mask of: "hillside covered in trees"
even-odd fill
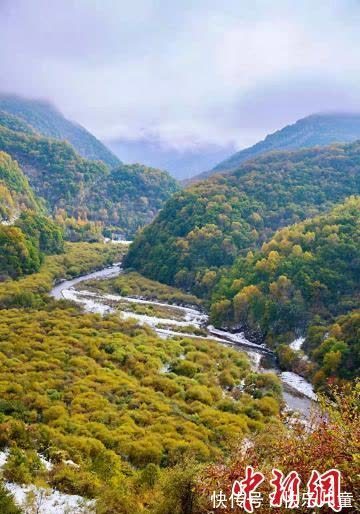
[[[62,230],[49,218],[45,216],[41,203],[36,197],[23,173],[15,161],[6,153],[0,151],[0,282],[9,277],[15,278],[39,270],[44,254],[58,253],[63,250]]]
[[[337,145],[321,149],[312,149],[293,152],[281,152],[264,156],[243,165],[231,173],[208,179],[178,193],[170,199],[154,221],[139,234],[130,248],[125,264],[151,278],[192,291],[201,296],[209,296],[217,280],[219,268],[231,265],[239,255],[245,255],[251,249],[260,247],[277,229],[300,221],[326,211],[334,204],[360,191],[360,142],[347,145]]]
[[[83,127],[76,123],[68,120],[49,102],[42,100],[28,99],[13,95],[5,94],[0,94],[0,110],[13,115],[31,127],[39,134],[62,141],[66,141],[72,145],[81,156],[90,160],[98,160],[102,161],[111,167],[119,165],[121,162],[108,148]]]
[[[9,223],[16,218],[23,211],[27,209],[37,211],[41,209],[39,201],[36,197],[31,188],[26,177],[15,161],[8,154],[0,151],[0,223]]]
[[[242,163],[265,153],[270,152],[284,150],[292,150],[317,146],[325,146],[335,143],[349,143],[360,139],[360,114],[352,113],[318,113],[303,118],[269,135],[263,140],[250,147],[236,153],[227,159],[221,162],[210,171],[201,174],[193,178],[192,180],[205,178],[215,173],[219,173],[237,168]]]
[[[0,149],[8,153],[17,161],[28,178],[33,189],[37,195],[45,200],[48,211],[65,223],[67,218],[72,218],[76,221],[98,223],[102,229],[107,227],[121,233],[126,237],[131,237],[137,229],[150,222],[167,198],[178,189],[177,183],[166,172],[138,165],[129,166],[121,164],[110,170],[104,163],[84,159],[77,154],[71,145],[65,142],[41,136],[30,131],[17,119],[3,114],[0,118]]]
[[[219,483],[226,475],[229,455],[237,459],[239,444],[247,451],[256,444],[255,456],[250,450],[251,462],[259,462],[264,470],[274,462],[269,448],[292,448],[302,437],[308,452],[297,456],[297,464],[304,472],[317,455],[317,447],[313,439],[299,427],[282,423],[281,385],[276,374],[254,372],[246,355],[208,340],[200,340],[184,334],[168,339],[161,339],[148,327],[112,314],[103,317],[84,313],[74,304],[49,298],[48,293],[55,280],[78,275],[120,259],[125,250],[121,245],[74,243],[65,244],[56,236],[58,228],[38,211],[25,208],[11,225],[0,225],[3,229],[19,230],[30,246],[42,254],[32,267],[2,277],[0,285],[0,450],[8,452],[0,483],[0,506],[18,514],[1,484],[1,480],[19,484],[31,484],[96,500],[96,514],[162,514],[187,512],[191,514],[207,512],[210,506],[207,490],[210,479],[218,473]],[[344,274],[342,257],[353,255],[354,267],[358,261],[356,235],[358,199],[352,198],[326,216],[319,216],[279,231],[259,249],[242,257],[253,261],[256,272],[256,255],[265,252],[260,261],[276,250],[294,272],[293,255],[303,275],[323,262],[324,273],[318,277],[321,285],[314,287],[316,301],[306,306],[314,316],[306,350],[317,364],[314,375],[320,386],[340,371],[346,380],[354,375],[357,360],[351,360],[357,347],[357,320],[353,297],[356,268],[340,288],[334,269]],[[327,428],[320,424],[315,433],[327,438],[321,451],[327,451],[329,464],[341,467],[348,491],[356,490],[351,477],[354,433],[347,440],[347,453],[339,439],[333,440]],[[116,292],[129,295],[129,287],[141,295],[154,285],[133,274],[128,284],[125,274],[115,281]],[[237,274],[238,259],[234,261],[231,271],[235,277],[229,286],[225,276],[218,284],[216,300],[232,302],[232,285],[243,286]],[[17,165],[5,154],[6,184],[22,182],[30,188]],[[341,436],[357,424],[344,413],[337,412],[335,428]],[[335,299],[345,313],[332,320]],[[333,303],[324,290],[323,283],[337,293]],[[281,278],[276,296],[281,305],[283,291]],[[290,451],[282,461],[285,466],[293,463]],[[213,268],[216,278],[223,276],[223,270]],[[266,284],[259,283],[263,296],[267,294]],[[172,288],[170,293],[180,299],[181,293]],[[310,252],[313,258],[310,270],[307,262]],[[337,250],[336,255],[329,253],[330,244]],[[7,250],[14,247],[5,243],[0,247]],[[338,178],[334,183],[341,198]],[[284,323],[288,312],[284,301]],[[348,172],[349,187],[354,177]],[[333,202],[325,195],[327,207]],[[295,323],[285,329],[291,333]],[[213,467],[216,462],[225,463],[220,467]],[[137,187],[129,180],[128,187]],[[255,274],[249,272],[249,282]]]
[[[328,213],[280,230],[258,251],[250,252],[246,256],[238,258],[232,267],[224,273],[213,294],[211,311],[214,322],[221,325],[235,326],[257,339],[265,340],[268,345],[275,347],[282,342],[289,342],[299,335],[308,333],[305,349],[317,365],[312,369],[302,370],[296,353],[283,347],[279,348],[280,363],[285,367],[295,367],[314,376],[316,385],[322,385],[327,378],[337,377],[349,380],[356,377],[360,370],[360,329],[357,309],[360,303],[360,197],[354,197],[335,207]]]

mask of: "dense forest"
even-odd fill
[[[336,376],[337,381],[352,380],[359,378],[360,362],[360,314],[359,309],[354,309],[347,314],[339,316],[330,325],[320,324],[318,319],[314,320],[307,333],[307,337],[305,343],[305,350],[316,364],[313,377],[313,381],[315,385],[320,387],[329,382],[333,383]],[[296,366],[296,360],[293,362],[287,363],[287,365]],[[299,357],[295,355],[295,359]]]
[[[282,346],[278,348],[281,365],[314,375],[315,385],[322,385],[326,379],[338,377],[349,380],[356,377],[360,368],[360,337],[358,317],[355,310],[360,302],[360,197],[352,197],[326,214],[280,230],[258,250],[238,259],[220,280],[213,295],[211,308],[213,320],[216,324],[235,326],[250,334],[253,338],[265,340],[267,344],[274,347],[282,342],[289,342],[298,335],[309,333],[305,349],[317,366],[303,369],[304,364],[296,353]],[[336,321],[336,317],[351,312],[331,327],[326,326]]]
[[[360,272],[359,197],[352,197],[342,203],[347,196],[360,192],[360,144],[354,143],[324,148],[272,154],[243,165],[234,172],[196,184],[171,198],[155,220],[138,235],[125,258],[125,265],[147,276],[192,292],[205,299],[210,309],[212,322],[217,326],[244,332],[251,340],[265,343],[276,350],[281,366],[307,376],[320,389],[335,380],[339,382],[353,378],[359,374],[358,345],[346,337],[332,344],[325,336],[326,331],[315,328],[334,324],[336,316],[347,315],[360,304]],[[303,354],[293,350],[286,345],[295,339],[309,333],[304,349],[311,360],[307,362]],[[321,348],[317,354],[314,339]]]
[[[40,204],[29,184],[27,179],[17,164],[8,154],[0,151],[0,222],[9,223],[19,215],[23,211],[27,209],[34,211],[38,211],[41,209]]]
[[[40,202],[36,197],[23,173],[14,160],[6,153],[0,151],[0,281],[9,277],[15,278],[25,274],[32,273],[39,270],[42,261],[45,254],[59,253],[63,251],[63,237],[61,228],[49,218],[45,216]]]
[[[0,111],[0,126],[7,128],[16,132],[21,132],[27,134],[35,134],[33,128],[20,118],[13,115],[4,111]]]
[[[0,94],[0,110],[14,116],[26,125],[32,127],[38,134],[70,143],[82,157],[92,160],[99,160],[111,167],[119,165],[120,161],[108,148],[84,128],[78,124],[68,120],[49,102],[40,100],[28,99],[13,95],[5,94]]]
[[[300,331],[315,315],[329,319],[354,307],[359,303],[360,287],[360,197],[354,197],[335,207],[328,213],[282,229],[275,234],[270,240],[262,245],[261,250],[250,252],[244,257],[238,258],[232,267],[224,273],[215,290],[212,303],[213,313],[218,323],[231,323],[246,327],[262,336],[266,336],[268,341],[276,340],[283,333]],[[231,308],[221,311],[224,298],[230,300]]]
[[[216,173],[227,171],[237,168],[241,164],[262,154],[274,151],[285,150],[293,150],[303,148],[308,148],[318,146],[325,146],[335,143],[342,143],[353,142],[360,139],[360,114],[352,113],[319,113],[308,116],[269,135],[263,140],[248,148],[241,150],[220,163],[210,171],[200,174],[191,180],[196,180],[204,178]]]
[[[38,271],[43,260],[45,254],[61,253],[63,250],[63,235],[60,227],[49,218],[43,215],[27,212],[23,212],[13,225],[0,225],[0,280],[2,281],[9,277],[16,278],[20,276]]]
[[[243,165],[234,172],[199,183],[173,196],[166,204],[155,220],[138,235],[130,249],[125,261],[125,266],[134,268],[150,278],[191,290],[200,296],[208,296],[216,283],[218,271],[221,266],[230,266],[239,254],[245,255],[252,248],[260,247],[277,229],[300,221],[329,209],[332,205],[350,195],[360,193],[360,142],[347,145],[338,145],[321,149],[314,149],[272,154]]]
[[[87,160],[79,156],[70,144],[31,133],[18,131],[20,127],[6,120],[0,128],[0,149],[8,153],[17,160],[27,176],[33,189],[39,197],[45,199],[48,210],[55,215],[60,222],[69,228],[69,238],[73,233],[71,219],[80,224],[91,222],[99,225],[102,230],[106,227],[120,233],[123,237],[131,237],[138,229],[151,221],[166,199],[178,189],[177,183],[165,172],[139,165],[120,165],[110,170],[104,163]],[[77,231],[77,237],[82,234]]]

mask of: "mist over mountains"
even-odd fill
[[[122,162],[93,135],[83,127],[77,123],[66,119],[56,107],[51,102],[46,100],[32,99],[25,98],[15,95],[0,93],[0,110],[13,115],[29,124],[35,131],[47,137],[66,141],[72,145],[81,156],[91,160],[100,160],[110,166],[116,166]]]
[[[107,146],[111,149],[113,153],[127,163],[134,163],[141,162],[148,166],[154,167],[166,170],[174,177],[179,180],[188,179],[205,169],[211,168],[220,161],[228,157],[235,149],[232,144],[217,145],[209,143],[207,144],[195,145],[191,147],[175,147],[165,143],[158,138],[149,136],[148,138],[129,139],[121,138],[114,140],[106,141]]]
[[[120,139],[109,141],[107,144],[113,152],[126,162],[142,162],[149,166],[153,166],[166,170],[176,178],[184,180],[205,178],[215,173],[225,172],[235,168],[242,163],[255,157],[272,151],[293,150],[318,146],[324,146],[335,143],[342,143],[353,142],[360,138],[360,113],[341,112],[311,114],[268,135],[264,139],[249,147],[235,152],[234,145],[230,143],[221,145],[205,144],[178,148],[165,143],[155,137],[146,137],[135,139]],[[210,171],[198,172],[206,169]]]
[[[335,143],[342,143],[353,142],[360,138],[360,113],[347,113],[336,112],[332,113],[320,113],[312,114],[280,129],[273,133],[268,135],[265,139],[248,148],[239,151],[222,161],[209,171],[201,173],[196,179],[200,179],[205,178],[215,173],[220,173],[234,169],[242,163],[268,152],[284,150],[293,150],[318,146],[324,146]]]

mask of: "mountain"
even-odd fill
[[[62,218],[74,218],[79,220],[96,222],[103,227],[112,227],[126,237],[132,237],[137,229],[150,222],[167,198],[178,189],[177,182],[165,172],[139,165],[128,166],[120,164],[110,170],[104,163],[85,159],[79,156],[69,143],[45,137],[28,131],[23,133],[13,119],[5,119],[2,126],[0,116],[0,149],[6,152],[18,161],[36,194],[45,200],[49,212]],[[12,131],[9,126],[16,129]]]
[[[27,179],[15,161],[7,154],[0,151],[0,282],[10,277],[16,278],[25,274],[32,273],[39,270],[44,254],[60,253],[63,249],[63,241],[61,229],[51,220],[45,216],[41,201],[36,197],[29,184]]]
[[[100,160],[112,167],[120,164],[121,162],[108,148],[84,128],[78,124],[68,120],[49,102],[42,100],[26,99],[18,96],[5,94],[0,94],[0,110],[15,116],[20,120],[24,121],[37,132],[42,135],[70,143],[82,157],[92,160]]]
[[[121,156],[122,160],[129,163],[140,162],[150,166],[166,170],[178,180],[189,179],[200,171],[198,170],[208,169],[218,162],[226,157],[234,149],[232,145],[227,145],[223,146],[212,144],[204,144],[188,148],[179,148],[170,146],[157,138],[153,137],[132,140],[126,139],[120,139],[107,141],[107,145],[116,155]]]
[[[262,245],[278,229],[328,210],[334,204],[343,200],[347,196],[360,193],[360,141],[351,144],[267,154],[238,167],[235,171],[199,182],[173,196],[165,205],[155,220],[138,235],[130,248],[124,264],[156,280],[191,290],[199,295],[209,296],[217,280],[220,267],[231,265],[236,257]]]
[[[281,336],[303,330],[314,317],[330,320],[359,306],[360,292],[360,197],[354,196],[337,205],[327,213],[281,229],[257,250],[245,256],[240,256],[222,278],[213,295],[213,314],[218,323],[234,324],[257,333],[273,345]],[[230,301],[223,312],[224,299]]]
[[[263,140],[250,147],[236,153],[227,159],[221,162],[210,171],[205,172],[193,178],[200,179],[207,177],[215,173],[227,171],[234,169],[242,163],[266,152],[282,150],[291,150],[303,148],[308,148],[316,146],[325,146],[337,142],[343,143],[355,141],[360,138],[360,113],[320,113],[308,116],[269,135]]]
[[[357,309],[360,302],[360,195],[337,205],[329,212],[280,230],[258,250],[238,258],[230,269],[224,273],[212,296],[212,321],[217,324],[235,327],[277,349],[281,367],[310,376],[317,387],[326,385],[329,380],[350,380],[358,376],[360,368],[359,313]],[[278,344],[292,342],[300,333],[306,335],[304,349],[311,359],[312,363],[299,357],[298,353],[287,346]]]
[[[29,184],[27,179],[15,161],[11,159],[10,155],[0,151],[0,223],[5,224],[9,224],[19,216],[22,211],[26,210],[39,211],[40,207],[39,201],[35,196]]]
[[[27,134],[35,134],[34,129],[27,123],[20,118],[4,111],[0,111],[0,125],[16,132],[21,132]]]

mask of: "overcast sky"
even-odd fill
[[[269,132],[310,113],[327,110],[360,110],[360,0],[116,0],[0,0],[0,90],[49,99],[67,116],[78,121],[102,139],[114,139],[121,137],[158,136],[165,142],[175,146],[201,145],[208,142],[222,144],[234,143],[240,148],[255,142]]]

